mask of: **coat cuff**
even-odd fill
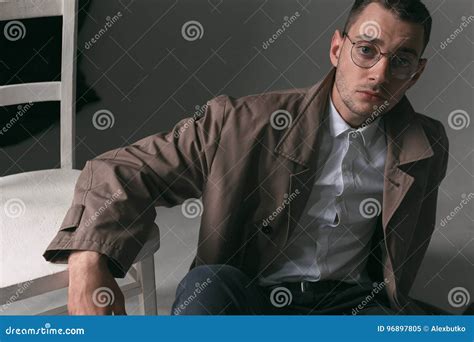
[[[140,248],[138,245],[134,246],[132,241],[130,246],[121,246],[120,248],[109,245],[103,242],[90,240],[86,239],[74,238],[71,233],[60,231],[55,239],[49,245],[43,255],[46,260],[53,263],[57,263],[68,264],[68,257],[72,251],[94,251],[104,255],[108,258],[108,267],[112,275],[117,278],[123,278],[126,274],[133,263],[136,255],[139,253]],[[129,253],[123,253],[123,250],[127,250]]]

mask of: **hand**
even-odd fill
[[[68,312],[71,315],[126,315],[124,297],[115,279],[110,272],[107,266],[107,257],[99,253],[91,251],[73,251],[68,258],[69,269]]]

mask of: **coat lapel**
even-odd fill
[[[416,227],[418,217],[417,208],[421,205],[422,197],[413,193],[408,200],[403,201],[416,182],[423,182],[422,177],[426,177],[426,173],[422,174],[416,174],[415,162],[431,157],[434,153],[422,126],[415,116],[415,112],[405,95],[396,106],[386,115],[387,156],[385,170],[383,198],[382,223],[387,250],[390,260],[388,260],[394,280],[389,287],[394,294],[394,287],[396,280],[400,278],[413,235],[416,229],[423,229],[423,227]],[[393,215],[398,211],[399,215]]]
[[[400,166],[427,158],[433,156],[433,151],[424,131],[419,122],[414,119],[414,110],[405,95],[396,106],[388,113],[384,115],[387,141],[387,154],[384,175],[383,207],[382,214],[382,224],[385,231],[390,220],[415,180],[413,176],[400,169]]]
[[[298,114],[275,148],[275,152],[291,160],[297,164],[290,177],[289,193],[293,193],[295,189],[303,189],[303,194],[298,199],[290,204],[288,209],[287,232],[287,238],[292,226],[292,221],[298,219],[310,193],[312,182],[315,175],[318,150],[318,134],[320,126],[326,118],[323,114],[327,111],[329,96],[333,84],[336,69],[332,68],[322,81],[309,88],[298,109]],[[387,144],[387,153],[384,174],[383,202],[382,207],[382,224],[384,232],[384,237],[388,235],[387,228],[393,215],[403,202],[405,196],[417,179],[403,170],[399,167],[433,156],[433,151],[421,125],[415,117],[415,112],[405,95],[397,105],[384,115]],[[397,242],[390,252],[403,256],[408,248],[407,242],[411,240],[413,230],[410,225],[404,225],[399,222],[392,222],[400,241],[405,242],[401,245]]]

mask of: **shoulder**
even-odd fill
[[[438,181],[438,185],[446,175],[447,166],[449,157],[449,141],[446,132],[445,128],[441,121],[432,118],[426,115],[420,113],[416,113],[415,118],[421,125],[431,145],[434,155],[435,168],[439,170]]]
[[[443,147],[447,150],[449,143],[445,128],[442,122],[428,116],[424,114],[419,113],[415,113],[414,119],[419,123],[420,123],[432,146],[432,148]]]
[[[239,97],[235,97],[227,95],[221,95],[211,100],[213,102],[224,108],[226,122],[243,126],[261,127],[267,125],[270,121],[275,112],[279,112],[291,116],[290,120],[294,119],[297,115],[297,109],[303,100],[310,87],[298,88],[277,90],[248,95]]]

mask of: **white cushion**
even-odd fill
[[[69,207],[71,206],[75,184],[81,170],[61,169],[51,169],[17,174],[4,177],[0,177],[0,254],[1,258],[0,269],[0,288],[32,280],[63,271],[67,269],[67,264],[53,264],[45,261],[42,255],[44,251],[56,234]]]

